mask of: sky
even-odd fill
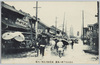
[[[62,29],[63,20],[65,23],[65,25],[67,29],[67,33],[69,36],[70,32],[70,27],[73,27],[73,33],[76,37],[77,33],[78,30],[80,34],[78,35],[81,35],[82,27],[82,11],[84,11],[84,27],[87,27],[88,24],[93,24],[97,22],[97,18],[95,16],[97,13],[97,2],[95,1],[89,1],[91,2],[87,1],[88,2],[82,1],[84,2],[78,1],[57,1],[59,2],[55,1],[38,1],[38,7],[40,7],[42,8],[38,8],[38,18],[40,18],[40,20],[44,23],[49,26],[55,25],[55,21],[57,21],[57,28]],[[14,6],[17,10],[21,10],[20,9],[25,12],[30,14],[31,16],[35,16],[36,14],[36,9],[32,7],[36,7],[36,2],[34,1],[9,1],[7,2],[8,1],[4,2],[12,6]],[[56,18],[57,16],[57,20]]]

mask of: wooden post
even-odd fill
[[[63,34],[64,31],[64,27],[65,17],[65,12],[64,14],[63,24],[62,31],[62,39],[63,37],[64,32]]]
[[[57,34],[57,18],[56,16],[55,27],[55,34]]]
[[[38,11],[37,13],[38,9],[37,6],[38,8],[38,1],[36,1],[36,28],[35,26],[36,30],[36,38],[37,40],[38,30]]]
[[[36,8],[36,19],[35,28],[36,34],[36,38],[37,40],[38,30],[38,22],[39,24],[38,17],[38,8],[40,8],[42,7],[38,7],[38,1],[36,1],[36,7],[34,7],[32,8]]]
[[[83,28],[83,45],[84,43],[84,11],[82,9],[82,16]]]
[[[38,22],[39,24],[38,17],[38,8],[41,8],[39,7],[38,6],[38,1],[36,1],[36,7],[32,7],[35,8],[36,8],[36,21],[35,26],[36,36],[35,36],[37,40],[38,36]],[[37,48],[37,57],[39,55],[39,51],[37,47],[36,50]]]

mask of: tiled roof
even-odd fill
[[[51,26],[51,28],[55,30],[56,28],[57,30],[58,31],[62,31],[54,26]]]
[[[46,25],[42,22],[40,21],[38,22],[47,28],[48,28],[50,27]]]
[[[16,10],[14,6],[11,6],[3,2],[1,2],[1,7],[3,7],[12,11],[18,13],[22,15],[26,15],[22,13],[17,10]]]
[[[1,6],[12,11],[20,14],[24,16],[27,16],[34,19],[36,18],[32,17],[31,16],[29,13],[24,12],[21,10],[16,10],[14,6],[11,6],[3,2],[1,2]]]
[[[36,20],[36,17],[34,15],[33,17],[28,13],[24,12],[21,10],[17,11],[19,10],[16,10],[14,6],[11,6],[3,2],[1,2],[1,6],[14,12],[18,13],[22,15],[27,16],[33,19],[34,20]],[[46,27],[46,28],[50,28],[42,22],[41,22],[39,18],[38,19],[39,23]]]

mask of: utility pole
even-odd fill
[[[64,33],[64,28],[65,16],[65,12],[64,14],[63,24],[63,28],[62,30]]]
[[[70,39],[71,37],[71,26],[70,28]]]
[[[98,20],[97,20],[99,24],[99,2],[98,0],[97,3],[97,11],[98,19],[97,17]]]
[[[83,34],[83,45],[84,43],[84,10],[82,10],[82,22],[83,26],[82,24]]]
[[[65,12],[64,14],[63,24],[62,31],[62,38],[63,36],[64,28],[65,16]]]
[[[38,19],[38,8],[41,8],[39,7],[38,6],[38,1],[36,1],[36,7],[32,7],[35,8],[36,8],[36,19],[35,28],[36,34],[36,38],[37,40],[38,30],[38,22],[39,24]]]
[[[65,23],[65,31],[67,34],[67,20]]]
[[[56,16],[55,27],[55,32],[57,35],[57,18]]]
[[[38,35],[38,22],[39,24],[38,17],[38,8],[41,8],[39,7],[38,6],[38,1],[36,1],[36,7],[32,7],[35,8],[36,8],[36,21],[35,25],[36,37],[37,40],[38,36],[37,38]],[[39,51],[38,48],[36,48],[37,52],[37,57],[39,55]]]
[[[73,26],[71,24],[70,31],[70,37],[73,37],[74,36],[73,31]]]
[[[97,21],[99,24],[99,1],[97,1],[97,15],[94,16],[97,17]]]
[[[67,37],[67,20],[65,23],[65,31]]]

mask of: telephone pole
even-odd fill
[[[55,32],[57,35],[57,18],[56,16],[55,27]]]
[[[65,23],[65,31],[67,34],[67,20]]]
[[[99,24],[99,4],[100,6],[99,1],[97,1],[97,14],[98,16],[97,21]]]
[[[62,30],[64,33],[64,28],[65,16],[65,12],[64,14],[63,24],[63,28]]]
[[[99,24],[99,1],[97,1],[97,15],[94,16],[97,17],[97,21]]]
[[[36,40],[38,37],[38,22],[39,24],[38,17],[38,8],[41,8],[39,7],[38,6],[38,1],[36,1],[36,7],[32,7],[35,8],[36,8],[36,21],[35,26],[36,36]],[[38,48],[36,48],[37,52],[37,57],[39,55],[39,51]]]
[[[62,31],[62,39],[63,37],[64,28],[65,16],[65,12],[64,14],[63,24]]]
[[[82,10],[82,22],[83,26],[82,24],[83,34],[83,45],[84,43],[84,10]]]
[[[65,31],[67,37],[67,20],[65,23]]]
[[[36,1],[36,7],[32,7],[35,8],[36,8],[36,19],[35,28],[36,34],[36,38],[37,40],[38,30],[38,22],[39,24],[38,19],[38,8],[42,8],[40,7],[38,7],[38,1]]]

